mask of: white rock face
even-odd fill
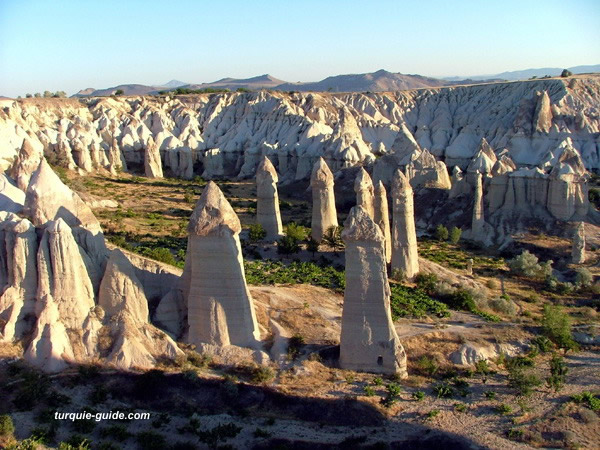
[[[514,356],[520,352],[520,348],[511,344],[480,344],[471,342],[464,344],[456,351],[449,355],[449,360],[455,364],[468,366],[476,364],[478,361],[485,360],[490,361],[496,359],[500,354],[504,354],[510,357]]]
[[[411,182],[411,186],[415,189],[422,187],[444,189],[451,189],[451,183],[445,163],[441,161],[437,161],[434,155],[425,149],[415,158],[410,161],[406,166],[406,173]]]
[[[573,264],[583,264],[586,260],[585,241],[585,230],[583,222],[579,222],[575,229],[572,245],[572,260]]]
[[[196,345],[203,343],[218,345],[226,345],[228,340],[232,345],[247,347],[255,347],[260,337],[252,299],[246,284],[239,234],[241,227],[239,220],[231,206],[215,183],[209,182],[198,202],[191,217],[189,227],[188,254],[186,258],[186,271],[189,264],[190,287],[187,293],[188,321],[189,328],[188,341]]]
[[[346,280],[340,342],[340,367],[345,369],[381,373],[396,373],[406,378],[406,355],[397,335],[391,318],[390,301],[390,293],[387,275],[384,241],[384,237],[379,227],[361,206],[352,208],[341,236],[346,244]]]
[[[315,241],[320,242],[328,229],[333,226],[338,226],[337,215],[335,204],[334,187],[334,178],[332,173],[322,157],[313,166],[311,177],[312,201],[312,211],[311,236]]]
[[[47,224],[39,246],[37,258],[38,262],[38,298],[51,297],[58,310],[61,320],[67,328],[82,329],[83,324],[89,313],[95,306],[93,286],[78,246],[69,227],[63,219],[60,218]]]
[[[386,262],[391,263],[392,247],[392,243],[390,223],[388,203],[387,192],[382,182],[380,180],[375,187],[374,210],[374,221],[380,228],[384,236],[385,242],[385,248]]]
[[[74,192],[63,183],[43,158],[38,168],[34,173],[27,190],[23,212],[32,222],[37,227],[41,227],[50,221],[54,221],[60,218],[72,229],[74,237],[87,256],[85,260],[89,275],[95,286],[98,286],[106,263],[107,253],[104,239],[99,222],[85,202]]]
[[[482,175],[477,170],[475,174],[476,179],[475,184],[475,192],[473,209],[471,231],[471,238],[480,241],[485,240],[485,235],[484,237],[485,229],[484,209],[483,200],[483,192]]]
[[[19,213],[22,211],[25,198],[25,193],[15,185],[13,181],[4,174],[0,174],[0,211]]]
[[[462,170],[458,166],[454,166],[452,175],[451,184],[451,190],[449,194],[449,198],[453,198],[457,197],[461,195],[469,195],[471,192],[471,188],[463,174]]]
[[[6,283],[0,291],[0,341],[8,342],[22,337],[26,332],[30,331],[30,325],[27,321],[27,316],[34,313],[37,290],[37,267],[36,263],[37,245],[37,238],[35,229],[27,219],[10,220],[0,223],[1,233],[0,244],[4,244],[4,248],[0,250],[6,258]]]
[[[145,176],[149,178],[163,178],[163,172],[161,159],[159,149],[155,142],[152,140],[145,146],[144,153],[144,164]]]
[[[361,167],[355,179],[354,186],[354,190],[356,194],[356,204],[364,209],[371,218],[374,218],[374,187],[371,178],[364,168]]]
[[[277,187],[278,177],[277,172],[268,157],[264,156],[256,171],[257,199],[257,223],[261,224],[266,232],[266,240],[274,241],[280,238],[283,234],[283,230],[280,213]]]
[[[26,191],[31,177],[33,173],[38,167],[43,155],[40,151],[33,146],[30,139],[26,138],[23,143],[12,166],[7,174],[16,181],[17,187],[23,191]]]
[[[394,176],[392,187],[393,215],[392,242],[392,256],[391,263],[392,271],[396,269],[401,270],[405,277],[412,279],[419,271],[419,267],[416,234],[414,215],[414,206],[413,191],[409,181],[401,170],[397,170]]]
[[[164,100],[150,97],[102,98],[83,104],[75,104],[70,100],[41,107],[25,101],[11,101],[0,115],[0,140],[6,144],[0,151],[0,167],[9,167],[27,135],[48,157],[52,154],[63,156],[65,166],[87,171],[89,161],[114,172],[118,170],[121,153],[127,162],[139,163],[144,161],[143,150],[151,138],[161,147],[166,167],[183,176],[189,177],[190,161],[202,160],[204,177],[229,176],[251,177],[264,149],[268,147],[282,180],[304,179],[310,177],[310,169],[319,156],[325,157],[332,170],[371,163],[377,158],[394,158],[389,177],[400,164],[409,164],[415,149],[427,150],[450,167],[458,165],[465,170],[478,150],[481,139],[485,138],[493,148],[506,148],[517,165],[536,165],[567,135],[571,137],[587,168],[600,168],[597,134],[600,129],[600,119],[595,111],[600,95],[600,80],[595,76],[570,80],[558,79],[370,94],[354,93],[333,96],[319,93],[288,94],[275,92],[231,93]],[[374,175],[374,181],[390,181]],[[119,141],[113,146],[113,137]]]
[[[182,353],[172,339],[149,323],[148,303],[142,285],[135,275],[134,268],[127,258],[120,250],[116,249],[111,254],[100,288],[98,299],[99,306],[103,308],[106,315],[106,322],[111,331],[111,336],[114,341],[111,352],[107,357],[108,362],[114,364],[121,369],[144,368],[153,368],[156,364],[156,358],[160,357],[173,358]]]

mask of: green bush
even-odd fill
[[[571,397],[571,400],[578,404],[582,404],[588,407],[594,411],[600,411],[600,400],[593,392],[585,391],[580,394],[576,394]]]
[[[319,246],[320,246],[319,242],[311,238],[308,241],[306,250],[311,253],[314,258],[315,254],[315,253],[319,251]]]
[[[425,397],[425,392],[418,390],[420,391],[417,391],[413,392],[412,397],[415,401],[422,401]]]
[[[308,229],[294,222],[290,222],[290,223],[286,225],[284,231],[286,236],[298,242],[302,241],[306,239],[309,233]]]
[[[588,287],[592,285],[593,281],[593,276],[590,271],[586,268],[578,268],[576,271],[576,285],[577,285],[581,287]]]
[[[417,362],[417,366],[420,373],[430,376],[434,376],[439,369],[439,365],[435,359],[427,355],[423,355]]]
[[[279,239],[277,243],[277,250],[278,254],[288,255],[298,253],[300,249],[299,241],[292,237],[286,235]]]
[[[446,382],[443,382],[433,387],[433,391],[435,395],[439,398],[451,398],[454,394],[454,388],[451,386]]]
[[[527,250],[524,250],[521,254],[510,260],[507,263],[512,273],[526,277],[544,279],[552,274],[552,261],[550,260],[541,264],[538,263],[538,258]]]
[[[567,374],[568,372],[568,368],[562,357],[554,353],[550,362],[550,368],[551,374],[546,380],[548,386],[552,388],[557,392],[561,390],[565,383]]]
[[[453,244],[457,244],[460,240],[462,233],[462,229],[455,226],[450,230],[449,237],[449,241]]]
[[[0,436],[6,436],[11,435],[14,433],[15,427],[14,429],[14,424],[10,415],[6,414],[2,414],[1,416],[0,414]]]
[[[508,386],[516,390],[519,396],[528,396],[533,392],[533,388],[540,386],[542,382],[536,375],[525,370],[523,366],[516,365],[508,367],[508,382]]]
[[[399,397],[401,391],[401,387],[395,383],[389,383],[386,387],[386,396],[381,399],[380,403],[386,408],[391,406],[396,403]]]
[[[440,224],[436,227],[435,233],[436,237],[439,241],[445,241],[448,239],[449,235],[448,229],[444,225]]]
[[[146,247],[142,247],[139,252],[144,256],[161,262],[175,266],[176,262],[174,256],[168,248],[159,247],[155,248]]]
[[[449,306],[450,308],[458,310],[473,311],[477,310],[474,298],[472,293],[464,289],[457,289],[456,291],[448,295],[444,296],[441,300]]]
[[[505,404],[501,404],[497,406],[496,407],[495,409],[497,413],[503,415],[507,415],[511,413],[512,411],[512,407],[509,405]]]
[[[415,278],[414,281],[418,287],[428,294],[433,295],[436,291],[436,287],[438,282],[438,278],[435,274],[431,273],[418,273]]]
[[[561,73],[561,77],[565,78],[573,75],[573,73],[567,69],[564,69]]]
[[[419,288],[413,288],[400,285],[391,285],[391,295],[390,302],[393,321],[401,317],[407,317],[422,318],[429,314],[439,317],[448,317],[450,314],[446,305],[432,298]]]
[[[309,284],[339,291],[343,291],[345,284],[345,277],[344,272],[340,271],[329,265],[322,267],[312,262],[293,262],[288,265],[284,265],[281,261],[263,260],[265,261],[244,261],[246,279],[249,284],[258,285],[291,284]]]
[[[344,249],[345,245],[341,237],[342,232],[344,227],[336,226],[330,226],[326,231],[323,236],[322,243],[328,246],[337,252],[339,250]]]
[[[572,336],[571,323],[570,318],[567,314],[563,312],[560,306],[546,305],[544,307],[542,322],[542,327],[544,335],[550,339],[556,346],[565,350],[576,350],[578,347]]]
[[[262,225],[263,224],[255,223],[257,224],[252,224],[249,228],[249,238],[250,242],[254,243],[258,242],[262,240],[266,237],[266,231]]]

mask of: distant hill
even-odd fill
[[[262,75],[250,78],[244,79],[224,78],[214,82],[197,84],[192,84],[184,86],[185,88],[194,89],[206,89],[210,88],[219,89],[226,89],[235,90],[241,88],[253,90],[268,88],[274,88],[287,82],[284,81],[267,74]]]
[[[321,81],[309,83],[288,83],[277,86],[279,90],[311,91],[352,92],[364,92],[369,91],[376,92],[414,89],[445,86],[449,84],[448,81],[417,75],[410,75],[399,73],[394,73],[384,70],[380,70],[372,73],[341,75],[329,77]]]
[[[176,88],[184,86],[188,84],[188,83],[177,80],[172,80],[170,81],[160,86],[160,87],[167,88]]]
[[[560,75],[565,68],[550,67],[548,68],[528,69],[516,71],[508,71],[493,75],[486,75],[470,76],[469,79],[474,80],[497,79],[510,81],[525,80],[534,77],[540,78],[547,75],[555,77]],[[600,72],[600,65],[579,65],[581,66],[567,67],[568,70],[575,74],[598,72]],[[445,77],[444,80],[451,81],[462,80],[465,77]]]

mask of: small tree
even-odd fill
[[[51,98],[53,96],[52,92],[51,92],[47,90],[45,92],[44,90],[43,97],[46,98]]]
[[[577,349],[577,345],[572,336],[570,316],[563,312],[560,306],[546,305],[544,307],[542,322],[542,327],[544,335],[548,337],[557,347],[564,349],[565,352]]]
[[[562,357],[554,353],[550,362],[550,368],[551,374],[546,380],[548,387],[553,388],[557,392],[561,390],[564,385],[566,381],[566,377],[568,373],[568,368]]]
[[[507,262],[510,269],[514,274],[535,278],[544,278],[550,276],[552,273],[552,268],[551,266],[553,261],[549,260],[541,264],[538,263],[538,257],[526,250],[524,250],[521,254],[512,259]]]
[[[291,222],[285,226],[285,235],[293,239],[297,242],[305,240],[308,234],[308,230],[304,227],[294,222]]]
[[[11,416],[7,414],[3,414],[1,415],[0,416],[0,436],[6,436],[11,435],[14,431],[14,425]]]
[[[38,92],[34,94],[35,99],[36,98],[40,98],[41,96],[42,95]]]
[[[307,245],[307,251],[311,252],[313,258],[315,257],[315,253],[319,251],[319,242],[311,238],[310,238]]]
[[[32,94],[28,93],[26,94],[26,98],[32,98]]]
[[[436,227],[436,238],[440,241],[445,241],[449,238],[449,234],[448,230],[444,225],[440,224]]]
[[[124,93],[123,89],[118,89],[116,90],[114,95],[119,96],[124,94]]]
[[[567,69],[564,69],[561,74],[561,77],[565,78],[573,75],[573,73]]]
[[[250,242],[254,243],[258,242],[262,240],[266,237],[266,231],[262,225],[258,223],[254,224],[252,224],[249,229],[249,238]]]
[[[462,232],[461,228],[454,226],[450,231],[449,235],[449,239],[452,244],[457,244],[459,241],[461,237]]]
[[[575,272],[577,272],[576,277],[576,284],[581,287],[590,287],[593,281],[593,276],[590,271],[586,268],[580,268]]]
[[[299,244],[297,240],[291,237],[286,235],[281,238],[277,243],[277,253],[287,255],[297,253],[299,252],[300,248]]]
[[[343,228],[339,226],[332,226],[327,229],[324,235],[322,241],[336,252],[344,248],[345,246],[343,241],[341,237],[342,230]]]

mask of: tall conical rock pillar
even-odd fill
[[[406,367],[406,355],[397,335],[391,318],[390,301],[390,289],[388,284],[383,233],[379,227],[362,207],[358,206],[352,209],[345,223],[342,237],[346,245],[346,283],[342,319],[340,346],[340,366],[345,369],[390,374],[396,373],[403,377],[407,376]]]
[[[277,187],[278,177],[276,170],[270,160],[265,155],[257,169],[256,175],[257,193],[257,223],[261,224],[266,232],[266,240],[273,241],[279,239],[283,234],[282,223],[280,213],[278,193]]]
[[[188,228],[188,254],[186,260],[186,268],[189,272],[190,286],[187,300],[188,308],[189,342],[197,345],[203,343],[217,345],[221,345],[228,340],[231,344],[244,347],[254,347],[260,337],[252,299],[246,284],[242,255],[239,239],[241,224],[235,212],[216,184],[211,181],[206,186],[192,214]]]
[[[391,263],[392,247],[391,230],[390,225],[387,192],[383,184],[380,180],[375,187],[374,194],[374,221],[380,228],[384,236],[385,242],[385,248],[386,262]]]
[[[391,265],[392,271],[397,269],[402,271],[405,277],[412,278],[419,272],[418,254],[415,223],[414,218],[414,204],[413,191],[409,181],[402,171],[398,169],[395,173],[392,184],[393,216],[392,241],[392,254]]]
[[[17,185],[21,190],[26,191],[31,177],[33,173],[38,167],[43,156],[41,152],[35,149],[28,138],[25,138],[16,158],[8,173],[11,178],[16,181]]]
[[[312,189],[312,210],[311,237],[319,243],[330,226],[338,226],[337,216],[335,204],[334,189],[334,178],[332,173],[323,158],[319,158],[313,167],[310,184]]]
[[[355,179],[354,188],[357,198],[357,206],[361,206],[368,213],[371,218],[374,218],[374,186],[371,178],[365,169],[361,167]]]
[[[161,159],[159,149],[158,147],[151,137],[144,149],[144,164],[145,176],[149,178],[163,178],[163,172]]]
[[[483,192],[482,175],[478,170],[475,175],[475,190],[473,212],[472,217],[471,236],[472,240],[483,241],[485,240],[484,232],[485,233],[484,207],[483,202]]]
[[[34,313],[37,290],[37,265],[36,261],[37,247],[37,237],[35,229],[26,218],[16,221],[5,220],[0,226],[3,230],[5,248],[0,250],[6,258],[7,276],[7,282],[0,294],[0,341],[10,342],[21,337],[30,330],[31,325],[27,321],[27,316]]]

